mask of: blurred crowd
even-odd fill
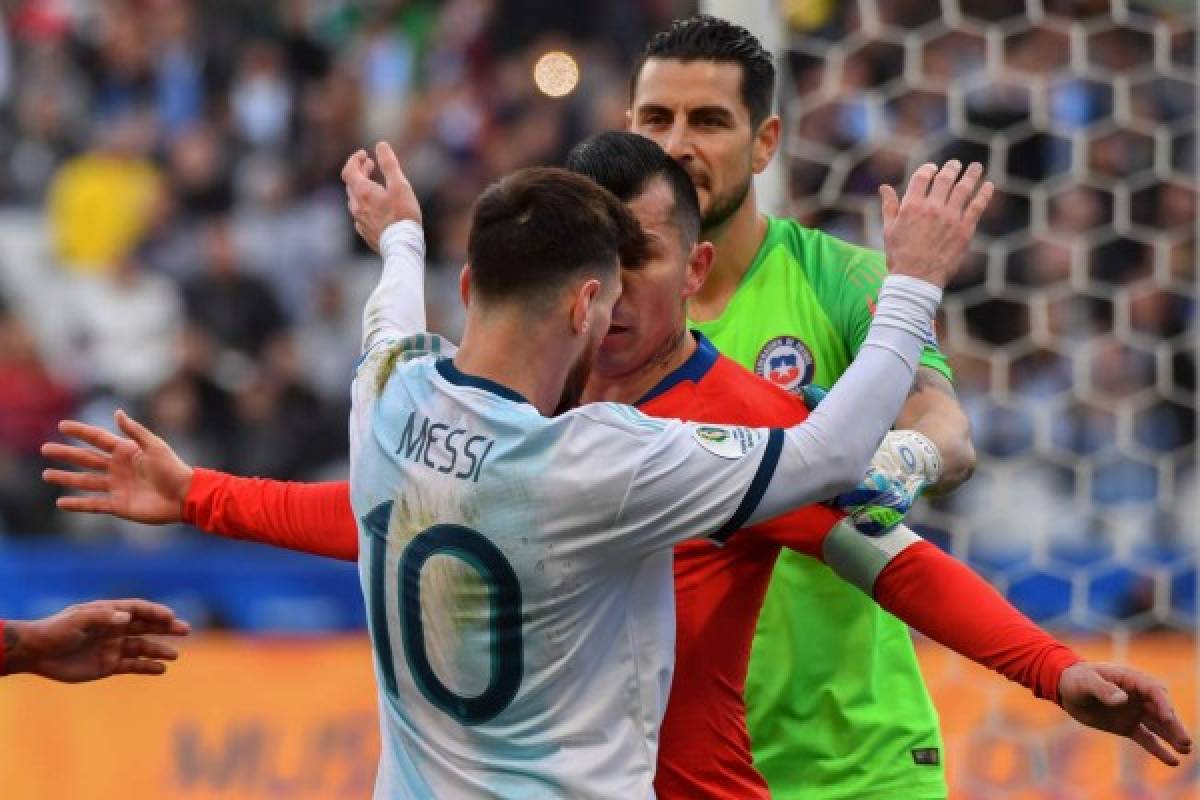
[[[897,183],[921,161],[954,157],[985,162],[1000,189],[982,223],[974,257],[951,288],[941,326],[942,342],[957,371],[956,385],[972,418],[981,467],[971,483],[935,507],[956,512],[955,530],[973,534],[969,547],[1023,548],[1039,538],[1089,538],[1111,544],[1123,534],[1178,548],[1195,528],[1196,349],[1196,42],[1194,4],[1132,4],[1125,22],[1115,22],[1107,0],[1046,0],[1043,21],[1031,23],[1023,0],[961,0],[962,19],[949,26],[937,0],[890,0],[872,3],[795,3],[788,65],[793,88],[789,176],[794,213],[807,223],[856,241],[879,241],[873,196],[879,183]],[[999,49],[987,38],[999,31]]]
[[[280,478],[317,479],[344,475],[347,386],[357,350],[359,308],[379,269],[348,226],[338,171],[349,152],[382,138],[394,142],[424,205],[429,248],[430,327],[456,336],[462,323],[457,288],[472,200],[489,181],[522,165],[560,162],[568,147],[592,132],[623,126],[628,66],[650,33],[695,8],[683,0],[371,0],[192,3],[184,0],[5,0],[0,40],[0,367],[0,533],[28,534],[80,526],[53,511],[53,494],[40,486],[37,448],[64,415],[106,422],[118,405],[136,413],[196,463]],[[962,18],[947,26],[939,0],[782,2],[791,29],[781,67],[790,214],[851,241],[880,243],[873,193],[928,158],[982,159],[1000,185],[971,262],[951,291],[941,331],[974,426],[983,466],[970,485],[933,508],[961,515],[955,529],[1011,541],[1013,503],[1028,511],[1021,535],[1093,535],[1132,508],[1137,528],[1170,540],[1195,502],[1195,27],[1190,15],[1133,4],[1125,23],[1113,23],[1106,0],[1046,0],[1043,22],[1030,24],[1023,0],[960,0]],[[536,58],[550,50],[567,50],[582,64],[580,87],[566,98],[544,97],[530,79]]]
[[[54,512],[52,493],[41,486],[38,447],[64,415],[108,423],[117,406],[137,414],[195,463],[290,480],[344,475],[349,379],[357,356],[360,309],[379,269],[349,227],[338,172],[351,151],[385,138],[395,145],[425,208],[430,264],[430,326],[455,336],[462,324],[456,277],[463,260],[471,201],[490,180],[524,165],[560,162],[568,147],[591,132],[621,126],[627,98],[627,66],[650,33],[693,8],[670,0],[600,0],[583,4],[527,0],[299,0],[196,3],[185,0],[4,0],[0,44],[0,356],[0,534],[31,534],[87,524]],[[540,95],[530,77],[538,55],[561,48],[586,65],[578,90],[562,100]]]

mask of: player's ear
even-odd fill
[[[715,249],[711,242],[705,241],[699,241],[693,247],[688,259],[683,294],[685,299],[693,296],[699,292],[711,271],[715,255]]]
[[[600,280],[593,278],[589,278],[579,285],[574,293],[574,299],[572,304],[570,317],[572,333],[579,335],[586,335],[591,321],[592,308],[598,300],[601,287]]]
[[[468,307],[470,303],[470,278],[471,272],[469,264],[464,264],[460,272],[459,286],[461,299],[464,307]]]
[[[624,118],[626,127],[625,131],[633,131],[634,120],[632,107],[624,111]]]
[[[754,141],[752,156],[752,169],[755,174],[761,173],[770,162],[779,146],[782,129],[781,118],[777,115],[771,115],[759,125]]]

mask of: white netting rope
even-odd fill
[[[788,46],[787,155],[793,215],[853,240],[880,242],[874,188],[880,181],[896,182],[923,161],[953,156],[986,160],[1000,193],[981,229],[975,255],[948,297],[942,329],[945,347],[958,363],[960,390],[980,437],[980,472],[959,495],[924,512],[923,521],[950,533],[953,552],[974,558],[1006,589],[1030,574],[1049,584],[1028,586],[1032,603],[1052,603],[1071,584],[1068,610],[1031,609],[1042,619],[1095,627],[1096,605],[1124,604],[1117,615],[1128,624],[1161,624],[1194,625],[1194,558],[1186,542],[1197,515],[1182,512],[1195,501],[1194,393],[1194,23],[1185,14],[1149,13],[1122,3],[963,2],[861,2],[792,28]],[[1096,589],[1088,583],[1098,564],[1132,564],[1131,571]],[[1081,569],[1067,569],[1055,553],[1070,550]]]
[[[955,365],[960,396],[972,419],[980,463],[973,480],[949,498],[925,503],[914,519],[1040,622],[1061,633],[1086,632],[1108,642],[1107,658],[1123,659],[1145,631],[1196,632],[1196,571],[1200,516],[1195,449],[1197,316],[1196,11],[1192,3],[1150,5],[1111,0],[867,0],[821,3],[780,0],[788,31],[782,60],[785,156],[791,215],[847,239],[880,246],[877,184],[898,183],[924,160],[984,160],[999,193],[981,228],[974,254],[946,298],[941,341]],[[1005,714],[1001,688],[991,681],[953,690],[983,698],[988,722],[949,749],[962,763],[1001,740],[1020,751],[1012,775],[992,781],[968,764],[961,785],[978,797],[1012,797],[1034,786],[1051,787],[1063,797],[1088,796],[1060,772],[1055,750],[1078,734],[1072,724],[1051,725],[1032,734]],[[1144,762],[1125,749],[1117,767],[1130,797],[1194,797],[1195,776],[1170,784],[1145,779]],[[1195,687],[1195,650],[1169,682]],[[951,661],[940,681],[963,681],[963,664]]]

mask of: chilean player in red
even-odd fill
[[[675,548],[677,667],[662,729],[655,789],[659,798],[766,798],[767,786],[752,764],[742,694],[750,646],[759,607],[780,547],[789,547],[821,559],[923,633],[1053,701],[1085,724],[1129,736],[1166,763],[1179,763],[1160,738],[1182,753],[1191,745],[1159,683],[1127,667],[1087,663],[1035,627],[971,571],[903,528],[881,537],[867,537],[840,523],[845,515],[833,507],[815,506],[735,534],[721,547],[694,541]],[[715,423],[778,427],[796,424],[808,414],[802,402],[719,355],[707,341],[685,329],[684,301],[701,286],[712,260],[711,244],[698,243],[699,205],[687,174],[654,144],[633,134],[608,133],[587,141],[573,152],[569,166],[595,178],[629,204],[652,242],[650,261],[623,274],[624,293],[588,385],[587,400],[635,401],[646,414]],[[76,422],[63,422],[61,432],[93,445],[93,449],[50,443],[43,453],[89,471],[82,473],[47,470],[47,481],[101,494],[60,498],[62,509],[116,515],[150,524],[185,521],[211,532],[348,560],[357,559],[358,534],[345,483],[305,485],[236,477],[187,466],[154,434],[120,412],[117,423],[128,439]],[[371,161],[359,153],[347,163],[346,177],[358,231],[374,246],[391,219],[387,189],[369,180]],[[927,169],[916,176],[905,201],[925,193],[947,204],[954,181]],[[929,256],[928,228],[915,221],[897,230],[904,252],[889,257]],[[959,259],[978,215],[964,212],[969,185],[959,203],[960,250],[943,252],[941,257]],[[385,174],[399,169],[389,148],[377,153]]]

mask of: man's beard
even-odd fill
[[[588,348],[580,356],[578,360],[568,373],[565,385],[558,404],[553,415],[557,416],[579,406],[581,402],[585,388],[591,373],[595,353],[593,348]]]
[[[708,233],[722,227],[739,210],[749,193],[753,179],[752,174],[747,176],[744,182],[739,186],[721,195],[713,195],[708,211],[702,215],[701,228],[701,233]]]

